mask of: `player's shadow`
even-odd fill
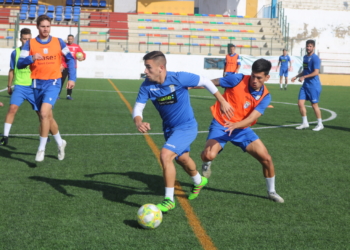
[[[343,131],[350,132],[350,128],[336,126],[328,125],[324,125],[325,128],[339,130]]]
[[[60,193],[65,195],[69,197],[74,197],[74,194],[68,193],[64,186],[70,186],[82,188],[96,191],[101,192],[104,199],[114,202],[122,203],[134,207],[139,207],[143,204],[139,204],[132,202],[126,201],[126,198],[131,195],[156,195],[158,194],[152,190],[160,191],[158,187],[157,189],[152,183],[154,181],[158,181],[158,176],[146,175],[141,173],[131,172],[126,173],[101,173],[89,175],[86,175],[86,177],[92,177],[96,175],[103,174],[112,174],[130,176],[147,184],[148,190],[145,191],[144,188],[139,188],[111,183],[89,180],[80,180],[58,179],[44,177],[38,176],[32,176],[28,178],[34,180],[44,182],[48,184],[53,188]],[[141,177],[141,179],[137,178],[138,173]],[[161,179],[161,185],[163,182]]]
[[[0,149],[0,156],[3,157],[8,158],[12,160],[16,160],[24,163],[28,165],[28,167],[33,168],[37,167],[36,163],[30,162],[23,159],[15,156],[16,155],[31,155],[34,159],[34,154],[28,153],[16,152],[10,151],[12,150],[16,150],[16,148],[11,146],[1,146]],[[9,149],[11,150],[8,150]]]

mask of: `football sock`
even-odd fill
[[[283,87],[281,82],[280,84],[280,88],[282,88]]]
[[[266,178],[266,183],[268,193],[269,192],[275,192],[275,175],[274,177],[268,178]]]
[[[322,123],[322,118],[318,118],[317,120],[319,125],[323,124]]]
[[[54,138],[58,146],[61,146],[62,144],[62,139],[59,132],[55,135],[53,135]]]
[[[4,125],[4,136],[8,137],[9,135],[9,134],[12,124],[6,123]]]
[[[71,96],[72,94],[72,89],[67,89],[67,96]]]
[[[284,86],[284,88],[287,88],[287,82]]]
[[[195,176],[191,176],[192,179],[194,183],[194,185],[199,185],[202,181],[201,175],[200,175],[198,171],[197,174]]]
[[[49,137],[41,137],[40,135],[40,142],[39,146],[38,151],[40,151],[44,150],[45,151],[46,144],[47,142],[47,138]]]
[[[174,201],[174,187],[165,187],[165,197],[167,197],[171,199],[171,201]]]
[[[308,124],[307,116],[303,116],[302,119],[303,124]]]

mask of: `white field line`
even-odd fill
[[[131,136],[144,135],[141,133],[102,133],[98,134],[62,134],[62,136]],[[293,124],[283,125],[274,126],[260,127],[252,128],[253,130],[264,129],[278,128],[287,127],[291,127],[296,126],[301,124],[299,123],[295,124]],[[330,113],[332,115],[326,119],[322,121],[325,122],[333,120],[337,117],[337,114],[333,111],[328,109],[322,108],[320,108],[320,109]],[[11,134],[11,136],[40,136],[37,134]],[[272,101],[272,103],[276,103],[290,105],[296,105],[298,104],[292,103],[280,102],[276,102]],[[163,133],[147,133],[150,135],[163,135]],[[198,133],[208,133],[208,131],[198,131]],[[312,121],[314,122],[309,122],[310,124],[317,123],[317,121]],[[305,106],[311,108],[311,106]]]

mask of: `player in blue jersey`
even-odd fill
[[[37,26],[39,33],[37,37],[28,41],[23,47],[17,64],[19,69],[24,68],[29,65],[31,70],[32,86],[34,93],[35,101],[40,113],[40,142],[37,154],[35,159],[38,163],[44,160],[46,145],[49,131],[51,125],[51,131],[58,146],[58,159],[63,160],[65,156],[66,141],[61,138],[58,128],[58,126],[52,127],[53,119],[52,109],[57,99],[61,85],[61,55],[65,56],[69,71],[69,80],[66,87],[70,89],[74,87],[76,78],[75,61],[66,45],[61,39],[50,36],[51,22],[51,18],[45,15],[42,15],[37,18]]]
[[[288,72],[291,66],[291,61],[286,49],[283,49],[283,56],[282,54],[279,58],[279,61],[276,70],[277,73],[279,65],[281,65],[280,68],[279,77],[280,75],[280,90],[283,90],[283,76],[285,77],[285,81],[284,90],[287,90],[288,78]],[[289,62],[289,66],[288,68],[288,64]]]
[[[8,137],[16,114],[18,110],[22,103],[26,100],[31,104],[33,109],[39,114],[34,98],[34,92],[31,86],[32,81],[31,76],[31,72],[29,66],[23,69],[18,69],[17,64],[20,54],[21,50],[23,46],[31,37],[31,30],[27,28],[23,28],[20,32],[20,40],[22,45],[11,53],[10,68],[8,76],[8,94],[11,96],[9,109],[5,119],[3,137],[0,141],[0,145],[4,146],[8,144]],[[54,127],[58,125],[54,119],[51,125]],[[12,85],[14,85],[14,89],[12,89]]]
[[[312,40],[306,40],[306,47],[307,55],[304,56],[303,61],[303,72],[292,78],[293,83],[298,77],[300,82],[304,81],[299,93],[298,104],[301,116],[302,116],[302,124],[295,128],[299,130],[304,129],[309,127],[305,105],[306,100],[310,101],[318,122],[313,131],[321,131],[324,127],[322,121],[321,112],[318,105],[320,96],[322,89],[321,83],[319,77],[320,64],[320,60],[318,56],[314,54],[315,46],[315,42]]]
[[[165,184],[165,198],[163,202],[157,205],[162,212],[166,212],[175,208],[174,191],[176,172],[173,160],[175,159],[191,177],[194,183],[192,191],[188,198],[191,200],[196,198],[201,190],[208,182],[207,178],[201,176],[197,170],[195,163],[190,157],[189,153],[190,149],[190,145],[195,139],[197,135],[197,123],[190,102],[188,87],[203,86],[214,95],[220,103],[222,112],[230,118],[233,114],[233,110],[224,99],[216,87],[210,80],[191,73],[183,72],[171,72],[166,70],[166,59],[163,53],[159,51],[154,51],[147,54],[143,57],[145,67],[145,73],[147,78],[142,84],[140,88],[133,112],[133,118],[136,126],[139,132],[145,133],[151,129],[150,124],[143,121],[142,113],[147,101],[150,99],[155,107],[158,111],[163,121],[163,128],[164,136],[166,141],[161,150],[160,159],[162,165]]]

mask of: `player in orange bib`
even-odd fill
[[[204,151],[202,153],[201,157],[203,161],[202,170],[202,175],[208,178],[211,173],[211,163],[223,149],[228,141],[239,147],[245,152],[247,152],[255,158],[262,164],[264,176],[266,179],[268,198],[276,202],[282,203],[285,201],[276,193],[275,186],[275,173],[273,161],[264,144],[250,127],[255,124],[257,120],[264,112],[272,99],[267,88],[264,84],[269,78],[269,72],[271,69],[271,63],[263,58],[253,62],[251,75],[235,74],[231,74],[219,79],[212,80],[215,85],[225,88],[223,96],[234,110],[234,116],[229,119],[220,111],[220,106],[217,102],[211,107],[211,111],[214,118],[209,129],[209,133]]]
[[[38,163],[44,160],[45,153],[45,149],[50,128],[58,147],[58,159],[63,160],[65,156],[66,141],[62,139],[58,129],[58,125],[54,121],[52,110],[59,94],[61,85],[61,56],[65,56],[69,70],[69,80],[66,88],[71,89],[74,87],[76,78],[75,63],[74,59],[66,45],[61,39],[50,36],[51,22],[51,18],[45,15],[42,15],[37,18],[37,26],[39,33],[37,37],[28,41],[23,47],[21,51],[17,66],[20,69],[30,65],[32,84],[31,86],[34,90],[34,99],[40,113],[40,144],[35,159]]]

